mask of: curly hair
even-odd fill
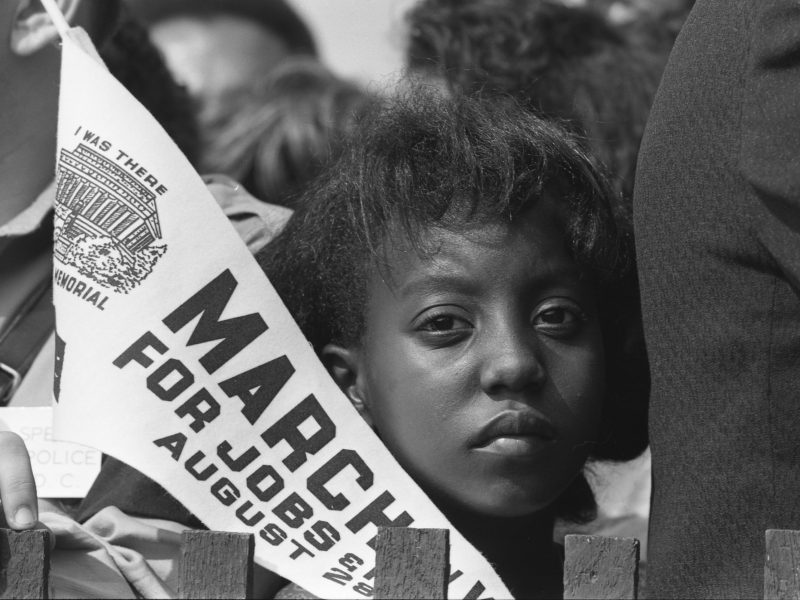
[[[646,402],[650,379],[641,336],[635,278],[633,274],[630,225],[612,210],[613,193],[581,148],[561,129],[510,103],[463,97],[445,99],[429,90],[415,89],[379,105],[359,123],[344,152],[306,192],[285,229],[256,257],[302,330],[318,352],[329,342],[357,346],[364,334],[368,279],[375,268],[385,269],[389,242],[400,239],[422,255],[436,251],[426,246],[426,232],[434,226],[458,232],[479,223],[511,223],[545,196],[557,202],[558,219],[569,253],[596,285],[608,365],[601,438],[591,454],[595,458],[624,460],[638,455],[646,446]],[[562,515],[577,520],[590,517],[594,504],[588,486],[581,476],[571,489],[580,491]]]
[[[628,202],[632,194],[634,173],[640,140],[668,52],[633,44],[623,29],[609,22],[603,14],[589,6],[568,6],[552,0],[423,0],[406,15],[409,32],[406,58],[409,71],[442,78],[452,89],[513,96],[526,107],[542,116],[557,119],[583,138],[588,150],[608,169],[614,187]]]

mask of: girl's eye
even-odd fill
[[[455,324],[455,319],[451,316],[436,316],[425,323],[424,328],[430,331],[447,331],[452,330]]]
[[[433,315],[427,319],[421,324],[420,329],[422,330],[436,333],[445,332],[470,328],[471,326],[466,320],[452,315]]]
[[[533,324],[538,330],[548,335],[556,337],[567,337],[578,332],[582,326],[585,320],[585,315],[577,306],[567,305],[554,305],[550,304],[544,306],[534,315]]]
[[[541,312],[538,316],[540,321],[545,324],[550,324],[554,325],[563,324],[573,317],[573,316],[568,313],[566,309],[562,308],[553,308]]]
[[[453,345],[469,337],[474,325],[464,317],[450,312],[436,312],[432,311],[428,314],[422,316],[415,328],[423,341],[437,347]]]

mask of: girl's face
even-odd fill
[[[565,244],[546,202],[541,202],[511,225],[495,224],[476,227],[463,234],[433,229],[427,238],[435,252],[424,258],[412,251],[389,252],[390,275],[386,282],[376,273],[369,284],[364,338],[357,350],[343,350],[353,367],[346,391],[356,403],[363,402],[365,414],[396,459],[434,499],[484,514],[505,517],[525,516],[548,506],[561,494],[582,467],[596,435],[604,389],[604,360],[599,320],[592,289],[565,250]]]

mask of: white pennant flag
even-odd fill
[[[190,164],[150,114],[99,64],[84,32],[61,25],[63,42],[58,143],[54,292],[57,320],[57,374],[54,388],[56,437],[89,445],[126,462],[159,483],[211,529],[254,533],[256,562],[324,598],[371,597],[375,556],[370,544],[379,523],[450,529],[451,598],[511,596],[485,559],[449,523],[381,443],[327,373],[267,279]]]

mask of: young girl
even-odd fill
[[[623,460],[635,457],[646,445],[647,364],[637,336],[638,308],[627,224],[612,213],[610,192],[590,162],[561,130],[507,103],[464,98],[448,99],[417,89],[388,103],[361,124],[344,156],[308,191],[286,228],[259,256],[262,267],[341,388],[403,466],[453,523],[490,560],[516,597],[554,597],[562,595],[561,551],[552,541],[555,519],[590,519],[595,502],[582,473],[587,458]]]

